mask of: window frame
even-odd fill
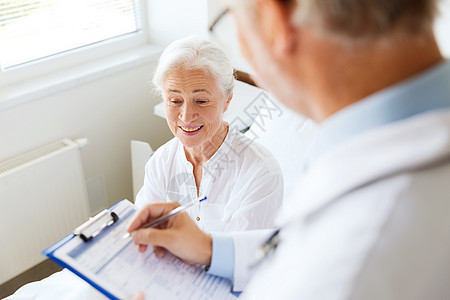
[[[140,9],[140,15],[137,19],[140,21],[141,29],[135,32],[130,33],[115,37],[88,45],[66,51],[8,68],[5,70],[0,69],[0,87],[18,83],[34,78],[39,78],[40,76],[70,68],[76,67],[78,65],[99,59],[107,56],[116,54],[148,44],[149,39],[148,37],[147,4],[145,0],[135,0],[139,3]]]

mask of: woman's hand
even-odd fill
[[[211,236],[200,230],[191,218],[185,212],[177,214],[155,228],[141,228],[153,220],[167,214],[173,209],[180,205],[176,203],[159,203],[155,204],[150,204],[141,209],[136,215],[126,231],[130,232],[135,244],[139,246],[139,251],[142,252],[146,250],[148,245],[152,245],[157,256],[160,257],[164,256],[164,248],[187,263],[193,264],[210,265],[212,252],[212,240]]]

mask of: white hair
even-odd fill
[[[201,38],[197,36],[190,36],[185,38],[174,41],[164,50],[161,56],[153,78],[153,83],[158,91],[162,93],[164,80],[169,73],[174,71],[179,68],[198,70],[203,70],[206,74],[215,77],[223,91],[226,96],[231,95],[234,87],[234,72],[230,61],[224,50],[217,44]]]

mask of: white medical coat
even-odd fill
[[[366,300],[395,299],[450,299],[450,110],[426,113],[378,128],[349,139],[318,159],[301,178],[296,189],[282,211],[279,219],[283,220],[280,245],[273,255],[268,257],[246,288],[242,296],[246,299],[302,299],[313,300],[362,299]],[[252,261],[253,249],[263,238],[250,232],[235,236],[235,269],[234,284],[235,290],[242,290],[254,269],[248,268],[248,262]]]

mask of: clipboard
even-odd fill
[[[129,299],[138,291],[143,291],[147,298],[160,299],[236,299],[236,294],[232,293],[232,284],[230,280],[206,273],[201,266],[193,265],[188,265],[169,253],[161,259],[156,256],[150,247],[146,252],[140,253],[131,239],[122,239],[130,220],[136,211],[135,207],[129,200],[122,200],[108,209],[103,211],[78,227],[70,234],[45,250],[42,253],[62,267],[68,269],[102,293],[110,299]]]

